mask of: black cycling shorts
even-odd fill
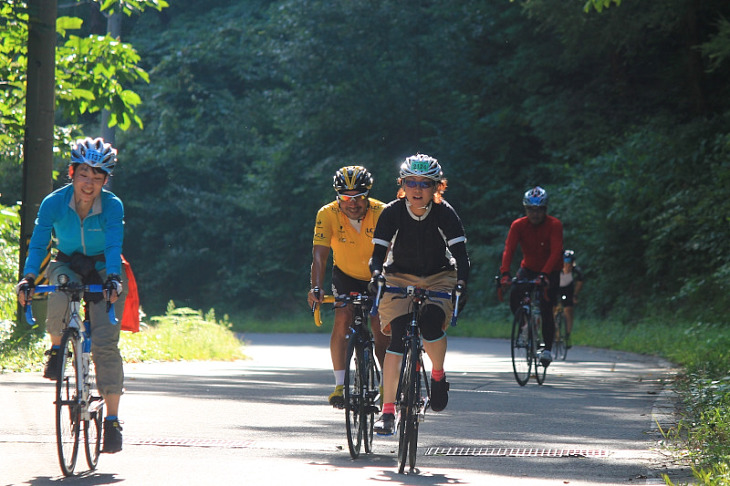
[[[367,294],[367,289],[369,281],[365,281],[354,278],[346,274],[336,266],[333,266],[332,275],[332,293],[334,296],[343,295],[347,295],[354,291],[362,294]]]
[[[435,305],[426,305],[422,311],[419,327],[422,338],[428,342],[436,341],[444,337],[443,325],[445,317],[444,311],[439,307]],[[391,338],[388,352],[396,354],[403,354],[405,350],[403,338],[406,334],[406,329],[410,324],[411,314],[400,316],[392,320],[390,324],[391,330]]]

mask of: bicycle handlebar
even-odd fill
[[[378,293],[370,313],[372,316],[376,315],[379,307],[380,299],[385,292],[392,293],[402,294],[403,298],[410,296],[420,296],[424,297],[428,300],[436,298],[447,299],[451,299],[455,297],[454,307],[450,323],[452,327],[456,326],[458,315],[458,306],[462,291],[456,291],[453,296],[452,293],[424,289],[413,286],[403,287],[391,287],[385,285],[385,280],[378,278]]]
[[[65,292],[78,291],[82,290],[81,285],[77,288],[68,286],[52,285],[37,285],[35,288],[35,293],[50,293],[60,291]],[[26,305],[24,306],[26,322],[34,328],[36,325],[36,320],[33,315],[29,299],[26,299]],[[115,310],[113,305],[107,300],[107,310],[110,322],[115,325],[119,323],[115,315]],[[82,286],[84,291],[87,291],[93,293],[102,293],[104,289],[103,285],[96,284]]]
[[[323,303],[336,303],[336,302],[365,304],[372,300],[370,296],[355,292],[348,294],[335,296],[331,295],[323,295]],[[321,327],[322,324],[320,306],[315,301],[312,311],[316,327]]]

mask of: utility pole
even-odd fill
[[[57,0],[28,0],[27,4],[29,13],[26,111],[24,143],[23,181],[21,216],[21,229],[19,271],[19,277],[22,278],[22,272],[28,250],[29,241],[33,231],[35,219],[41,202],[52,189],[54,112],[55,108],[55,63]]]

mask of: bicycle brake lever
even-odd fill
[[[114,305],[109,301],[107,299],[106,303],[107,309],[106,308],[109,318],[110,322],[114,325],[116,325],[120,322],[116,318]]]
[[[26,304],[24,307],[25,313],[25,317],[26,321],[32,328],[36,328],[37,327],[37,323],[35,318],[34,317],[32,312],[32,308],[30,304]]]

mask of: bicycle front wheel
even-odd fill
[[[529,343],[528,339],[530,334],[528,327],[528,317],[524,309],[520,306],[515,313],[512,330],[511,345],[512,360],[514,375],[518,384],[523,387],[529,380],[532,362],[532,356],[530,352]]]
[[[380,375],[377,368],[374,350],[372,342],[369,342],[365,348],[363,357],[365,378],[364,383],[363,392],[365,396],[363,414],[360,421],[363,437],[364,448],[366,453],[372,453],[373,430],[375,418],[375,414],[380,410],[376,400],[379,396]]]
[[[61,346],[61,363],[59,377],[56,386],[56,398],[55,403],[57,448],[60,466],[64,475],[69,476],[73,474],[78,454],[80,423],[80,398],[78,393],[81,376],[76,357],[80,357],[81,349],[79,349],[76,330],[67,330],[62,337]]]
[[[562,311],[556,314],[555,319],[555,338],[553,346],[553,353],[556,360],[565,360],[567,356],[566,333],[565,317]]]
[[[363,364],[363,352],[356,336],[351,336],[348,346],[346,364],[344,384],[344,395],[347,437],[350,454],[354,460],[359,456],[363,437],[362,425],[361,421],[364,415],[363,379],[363,371],[361,368]]]
[[[89,378],[90,382],[90,392],[89,419],[84,421],[84,441],[87,464],[91,470],[95,470],[97,466],[101,449],[101,445],[103,432],[104,400],[99,394],[96,385],[96,375],[89,370],[90,374]],[[95,365],[90,362],[90,367]]]
[[[417,443],[418,419],[418,399],[417,388],[419,376],[417,363],[418,353],[414,343],[410,343],[407,347],[404,356],[404,365],[401,372],[400,397],[399,442],[399,473],[404,473],[406,462],[408,462],[411,472],[414,468]]]
[[[531,343],[530,347],[532,355],[534,359],[534,366],[535,376],[538,384],[541,385],[544,383],[546,374],[546,366],[543,365],[541,360],[542,352],[546,349],[542,339],[542,318],[539,316],[533,316]]]

